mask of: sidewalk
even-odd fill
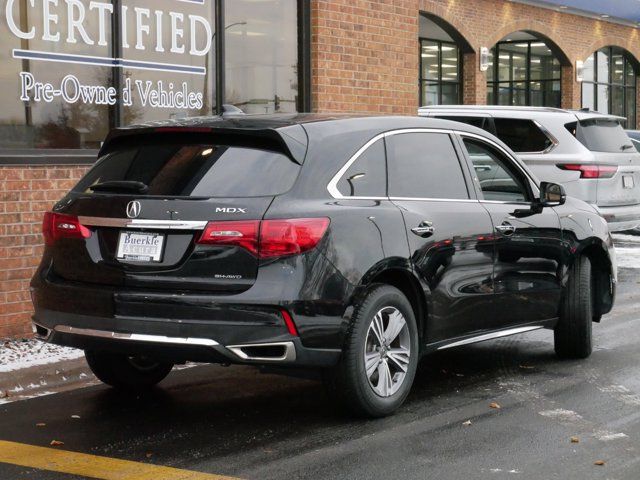
[[[0,405],[11,402],[60,392],[98,383],[85,361],[82,350],[63,347],[44,343],[34,339],[9,339],[0,341]]]

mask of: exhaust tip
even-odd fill
[[[247,361],[274,362],[290,362],[295,361],[296,357],[295,345],[291,342],[279,342],[277,343],[250,344],[226,346],[226,348],[232,352],[241,359]]]
[[[32,323],[32,327],[34,335],[36,339],[44,341],[48,341],[49,337],[51,336],[52,330],[46,328],[38,324],[34,323]]]

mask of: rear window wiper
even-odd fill
[[[149,188],[144,182],[134,181],[122,180],[124,181],[106,181],[92,185],[87,189],[97,192],[130,192],[143,194],[147,192]]]
[[[626,149],[631,149],[636,148],[631,144],[626,144],[622,146],[619,148],[623,151],[628,150]]]

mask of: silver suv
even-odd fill
[[[447,119],[475,125],[495,135],[512,149],[539,179],[564,185],[567,194],[583,200],[593,205],[608,222],[610,231],[628,230],[640,226],[640,155],[620,124],[625,118],[592,112],[539,107],[461,106],[436,106],[419,108],[419,115]],[[479,178],[492,174],[477,168]]]

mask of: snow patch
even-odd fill
[[[640,269],[640,248],[628,248],[616,247],[616,256],[618,267],[625,268]]]
[[[60,362],[60,361],[76,359],[83,356],[83,351],[81,350],[44,343],[34,339],[29,340],[10,340],[0,345],[0,373],[10,372],[38,365],[42,365]]]
[[[624,438],[628,438],[628,436],[624,433],[615,433],[604,431],[602,432],[598,432],[594,435],[598,440],[606,442],[618,439]]]

